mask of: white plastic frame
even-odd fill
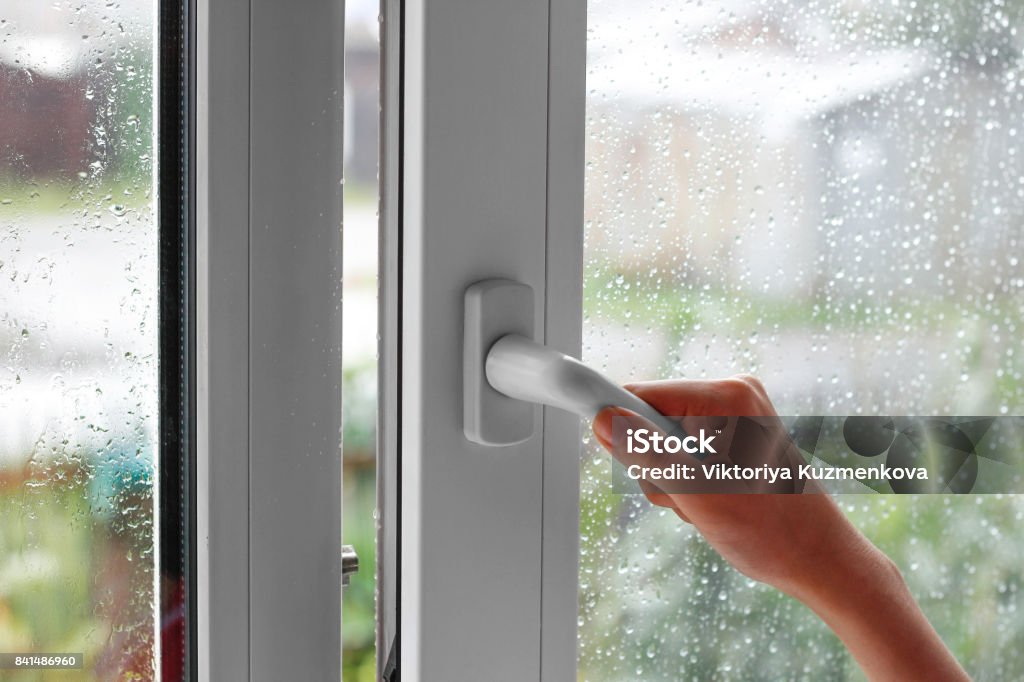
[[[536,435],[516,445],[494,448],[467,441],[463,428],[462,383],[463,296],[468,285],[483,279],[504,277],[528,284],[536,294],[534,327],[539,340],[568,354],[578,355],[580,346],[586,0],[383,0],[381,335],[381,419],[379,427],[379,612],[378,647],[381,675],[388,676],[397,664],[403,681],[562,680],[575,679],[578,524],[579,424],[577,417],[544,408]]]
[[[342,0],[198,0],[196,19],[196,204],[197,576],[197,649],[199,680],[207,682],[341,679],[341,311],[342,119],[344,7]]]

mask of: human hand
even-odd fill
[[[813,580],[815,572],[827,569],[833,558],[845,553],[845,547],[864,540],[827,495],[704,494],[716,491],[712,483],[701,481],[682,491],[680,484],[666,485],[640,480],[641,489],[654,504],[674,510],[680,518],[692,524],[719,553],[745,575],[793,594],[802,582]],[[717,416],[776,417],[776,413],[761,383],[753,377],[740,376],[718,381],[672,380],[629,385],[625,387],[666,416],[679,417],[686,433],[699,433],[718,424]],[[800,458],[780,427],[776,429],[747,429],[741,447],[737,446],[738,434],[727,432],[718,453],[704,462],[742,460],[745,464]],[[619,408],[607,408],[599,413],[592,428],[601,444],[626,466],[638,459],[626,453],[623,428],[613,429],[613,419],[619,417],[631,428],[655,428],[638,415]],[[791,481],[788,486],[763,487],[764,492],[794,492]]]
[[[642,490],[654,504],[672,509],[683,520],[693,524],[714,549],[746,576],[772,585],[801,601],[818,614],[841,639],[872,682],[920,679],[941,682],[969,682],[968,676],[942,642],[914,600],[894,563],[853,527],[832,499],[817,488],[802,487],[803,494],[704,494],[701,487],[660,486],[651,481],[640,481]],[[723,452],[710,456],[755,465],[761,460],[784,464],[800,456],[781,429],[770,427],[776,413],[761,383],[752,377],[742,376],[716,381],[666,381],[635,384],[625,387],[663,414],[681,418],[682,429],[691,434],[713,426],[719,417],[761,417],[768,427],[724,434]],[[637,415],[621,408],[605,408],[596,417],[592,428],[599,442],[626,466],[638,459],[625,450],[625,429],[612,427],[615,417],[623,418],[631,428],[655,428]],[[753,489],[771,492],[798,492],[795,486],[788,489],[770,486]]]

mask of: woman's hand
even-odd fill
[[[839,552],[853,543],[864,541],[829,497],[821,494],[801,495],[701,494],[703,483],[695,484],[688,493],[676,492],[679,486],[666,486],[667,492],[647,480],[640,485],[654,504],[672,509],[684,520],[693,524],[714,548],[735,567],[747,576],[789,592],[830,563]],[[760,382],[749,377],[737,377],[718,381],[669,381],[630,385],[628,389],[666,415],[683,418],[682,425],[689,434],[709,427],[708,417],[746,416],[771,417],[776,413]],[[600,413],[594,423],[594,433],[603,446],[623,462],[633,462],[622,442],[614,442],[612,419],[618,417],[634,428],[654,428],[642,418],[626,410],[607,408]],[[778,459],[777,451],[783,447],[777,437],[778,431],[765,431],[762,443],[746,443],[746,450],[761,450],[767,458]],[[733,447],[718,447],[720,456]]]
[[[704,538],[732,565],[750,578],[769,584],[807,604],[838,634],[871,680],[913,680],[960,681],[969,679],[938,637],[911,596],[896,566],[851,525],[831,497],[816,489],[804,489],[808,494],[702,494],[697,486],[683,492],[679,487],[640,481],[642,490],[654,504],[673,509],[680,518],[694,525]],[[664,381],[630,385],[626,388],[667,416],[680,417],[683,429],[691,434],[709,426],[709,417],[775,417],[775,411],[761,383],[752,377],[741,376],[718,381]],[[613,419],[622,418],[633,428],[654,428],[638,415],[618,408],[605,408],[596,417],[593,428],[598,441],[624,464],[636,463],[637,457],[626,452],[623,428],[613,428]],[[716,456],[789,462],[800,454],[779,435],[784,429],[745,432],[741,450]],[[735,434],[726,434],[725,450],[736,443]]]

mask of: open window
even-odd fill
[[[620,381],[752,373],[761,376],[782,415],[1018,415],[1023,408],[1016,344],[1021,298],[1021,197],[1019,40],[1011,9],[978,3],[931,5],[835,2],[781,6],[756,1],[714,5],[556,1],[548,3],[384,2],[381,415],[380,664],[386,680],[396,666],[410,679],[732,679],[845,678],[856,668],[843,647],[808,610],[736,574],[674,515],[612,490],[610,460],[586,435],[581,461],[576,419],[548,407],[538,412],[533,435],[518,444],[487,448],[465,436],[462,356],[465,290],[477,281],[498,278],[528,284],[534,295],[533,339],[582,358]],[[1022,632],[1016,618],[1019,553],[1004,540],[1020,524],[1020,499],[1012,495],[853,496],[840,502],[866,534],[892,555],[944,640],[974,675],[1003,678],[1020,675],[1011,643]],[[950,605],[951,595],[974,594],[969,604]]]
[[[762,377],[780,413],[790,415],[975,415],[1011,419],[1024,412],[1019,349],[1024,283],[1020,253],[1024,216],[1020,7],[1014,2],[653,3],[609,0],[381,0],[378,35],[376,4],[349,3],[361,20],[361,50],[346,52],[345,5],[338,0],[163,0],[114,4],[89,0],[77,3],[11,3],[0,12],[0,354],[0,677],[21,651],[82,679],[309,680],[418,680],[849,679],[856,671],[845,648],[803,607],[734,573],[690,528],[638,497],[613,490],[610,461],[571,413],[528,405],[483,426],[465,357],[485,345],[466,320],[484,290],[514,291],[517,332],[599,369],[618,381],[753,373]],[[1021,572],[1024,544],[1011,541],[1024,515],[1019,495],[843,496],[843,509],[894,559],[943,639],[977,679],[1024,679]],[[351,529],[372,572],[364,570],[354,591],[360,652],[342,647],[342,591],[348,572],[342,540]],[[342,357],[342,311],[367,340],[356,380]],[[358,208],[358,239],[342,254],[342,201],[346,187]],[[373,214],[376,138],[361,127],[379,116],[379,229]],[[342,479],[363,507],[342,531]],[[359,465],[343,470],[342,433],[362,449]],[[1019,424],[1003,432],[1021,452]]]
[[[468,441],[463,426],[463,312],[465,289],[478,280],[500,277],[527,284],[533,292],[531,320],[540,340],[571,355],[579,352],[581,291],[585,3],[556,1],[511,3],[471,2],[385,3],[383,53],[381,417],[379,452],[381,534],[378,561],[381,675],[391,680],[397,667],[404,679],[569,679],[575,671],[579,423],[575,417],[552,410],[537,411],[532,433],[524,442],[496,449]]]

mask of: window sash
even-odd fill
[[[579,424],[576,417],[544,409],[537,433],[523,444],[489,450],[466,440],[462,431],[461,376],[462,293],[469,284],[488,277],[508,277],[530,284],[537,294],[535,326],[546,343],[572,355],[580,351],[586,6],[583,0],[476,1],[441,0],[414,3],[384,2],[381,235],[381,414],[379,450],[379,670],[384,676],[396,662],[405,680],[562,680],[575,678],[578,526]]]
[[[341,679],[341,311],[342,125],[344,10],[341,0],[309,0],[298,4],[258,0],[198,0],[196,36],[196,251],[198,630],[199,680]]]

